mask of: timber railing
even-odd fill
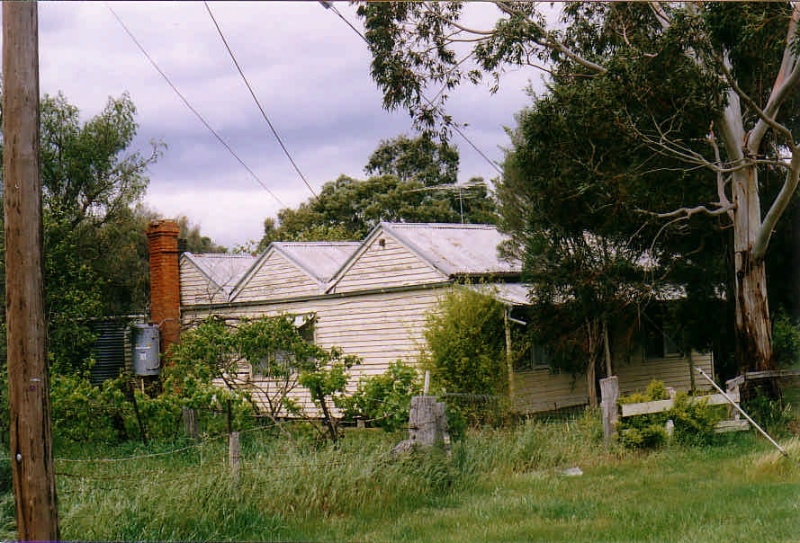
[[[634,416],[665,412],[670,410],[674,406],[676,393],[674,389],[668,388],[670,399],[636,403],[620,404],[618,382],[616,376],[600,380],[602,399],[604,436],[607,445],[615,433],[617,424],[620,419]],[[721,421],[716,425],[716,432],[724,432],[750,430],[750,425],[747,420],[740,419],[738,406],[740,401],[740,382],[728,382],[726,393],[689,397],[690,402],[704,402],[708,405],[729,405],[729,419]]]

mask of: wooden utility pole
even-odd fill
[[[43,294],[41,181],[39,166],[39,80],[38,57],[38,12],[36,2],[16,2],[4,1],[2,7],[3,41],[3,105],[2,109],[3,151],[3,188],[5,220],[7,352],[9,388],[11,458],[19,540],[60,540],[55,484],[50,417],[49,388]]]

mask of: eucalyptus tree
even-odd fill
[[[269,217],[264,224],[264,235],[258,246],[262,250],[272,241],[326,241],[360,240],[380,221],[407,222],[442,222],[495,223],[497,219],[494,198],[483,178],[473,178],[465,183],[458,183],[459,156],[457,148],[427,136],[412,138],[402,136],[382,141],[370,156],[364,170],[370,177],[361,180],[344,174],[335,180],[324,184],[318,196],[311,198],[294,209],[286,208],[279,211],[277,224]]]
[[[135,206],[145,192],[148,182],[147,171],[161,153],[161,146],[155,143],[149,153],[143,154],[132,148],[138,127],[135,119],[136,109],[128,94],[109,99],[98,115],[83,120],[80,111],[61,94],[43,97],[40,106],[40,144],[43,196],[45,304],[47,313],[50,355],[57,371],[81,365],[86,359],[93,336],[88,324],[90,319],[106,315],[125,314],[143,310],[146,299],[147,272],[145,226],[149,212]]]
[[[612,90],[615,101],[609,122],[667,161],[676,179],[655,191],[681,193],[681,176],[702,170],[706,190],[689,192],[699,198],[670,207],[673,197],[639,210],[643,222],[660,219],[667,229],[704,217],[721,220],[732,229],[735,320],[738,360],[746,368],[771,367],[773,357],[765,262],[772,235],[796,191],[800,174],[800,147],[797,142],[797,90],[800,79],[798,27],[800,5],[788,3],[565,3],[560,20],[553,25],[535,3],[496,1],[497,20],[490,28],[476,28],[462,19],[466,3],[364,3],[359,8],[372,54],[372,75],[384,93],[384,106],[408,108],[420,129],[447,132],[448,119],[443,108],[449,93],[461,83],[488,80],[499,85],[503,70],[511,66],[548,70],[554,84],[586,89],[599,80],[609,81],[587,92]],[[610,139],[604,136],[601,140],[578,139],[581,146],[601,151]],[[426,97],[426,90],[442,88],[433,102]],[[599,103],[609,104],[609,96],[598,95]],[[587,121],[575,129],[591,127]]]

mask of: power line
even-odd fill
[[[221,137],[198,111],[191,105],[187,99],[160,68],[154,60],[148,53],[143,46],[124,22],[111,6],[106,2],[106,6],[131,39],[137,46],[154,68],[174,91],[186,106],[202,123],[228,151],[250,174],[282,207],[287,207],[285,203],[267,187],[267,186],[258,176],[240,157],[225,140]]]
[[[451,128],[463,139],[501,176],[504,172],[480,149],[467,136],[456,124],[450,124]],[[331,1],[325,0],[318,0],[326,9],[331,10],[342,20],[369,46],[370,44],[365,35],[345,18]],[[435,107],[432,101],[427,98],[424,94],[420,94],[421,98],[431,107]]]
[[[203,1],[208,13],[211,18],[226,49],[263,117],[280,146],[295,170],[314,197],[318,198],[316,193],[294,160],[265,111],[252,88],[223,33],[207,2]]]

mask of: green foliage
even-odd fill
[[[295,209],[285,208],[278,212],[279,227],[275,227],[272,221],[265,223],[265,235],[259,247],[264,250],[270,241],[278,240],[287,241],[334,241],[363,239],[380,221],[397,222],[461,222],[472,223],[495,223],[494,204],[490,197],[485,182],[475,178],[470,184],[459,187],[444,185],[429,188],[421,181],[414,179],[404,181],[392,175],[383,175],[362,180],[344,176],[323,186],[317,198],[312,198]]]
[[[701,398],[697,399],[682,393],[676,396],[674,405],[668,412],[668,417],[674,422],[674,432],[673,437],[677,443],[694,446],[705,446],[713,443],[716,438],[715,425],[723,419],[727,408],[726,406],[709,406],[706,401]]]
[[[458,404],[470,423],[485,420],[490,414],[497,415],[496,408],[507,391],[507,371],[505,353],[504,306],[491,296],[466,288],[457,287],[444,295],[438,307],[428,315],[424,336],[428,349],[423,355],[424,365],[430,369],[432,379],[442,391],[453,395],[448,397],[448,403]]]
[[[324,184],[318,196],[303,203],[296,209],[285,208],[278,212],[278,226],[272,217],[265,220],[263,237],[258,246],[259,250],[265,249],[271,241],[338,241],[363,239],[379,222],[434,222],[496,223],[495,203],[483,179],[474,178],[464,185],[456,185],[459,159],[457,150],[448,144],[438,143],[427,137],[411,138],[401,136],[392,140],[383,141],[371,156],[365,170],[371,176],[363,181],[342,174],[337,180]]]
[[[771,435],[776,436],[785,436],[789,434],[793,425],[797,428],[800,417],[793,409],[793,406],[783,398],[775,398],[771,397],[764,391],[758,391],[754,396],[746,401],[742,405],[743,409],[761,426]]]
[[[183,215],[178,217],[177,221],[180,229],[180,238],[186,242],[185,250],[194,253],[223,253],[227,252],[227,248],[216,244],[210,237],[203,235],[199,225],[193,224],[188,217]]]
[[[437,143],[429,137],[424,136],[412,139],[402,135],[390,140],[383,140],[371,155],[365,168],[365,172],[370,175],[392,175],[403,181],[417,180],[427,187],[445,184],[454,184],[458,182],[459,157],[458,150],[446,143]]]
[[[800,324],[792,320],[786,313],[780,312],[773,320],[773,346],[776,363],[782,367],[797,367],[800,363]]]
[[[329,431],[329,437],[335,441],[339,438],[337,422],[330,410],[331,401],[337,407],[343,406],[346,402],[348,397],[347,388],[349,377],[349,371],[352,366],[360,362],[360,358],[350,355],[344,355],[339,348],[333,348],[324,353],[324,359],[318,359],[315,367],[302,370],[298,378],[298,383],[309,391],[312,401],[321,411]]]
[[[287,315],[230,321],[212,316],[183,334],[181,343],[173,347],[162,375],[165,394],[179,396],[186,407],[201,407],[216,402],[250,403],[253,409],[262,409],[252,399],[252,394],[257,393],[266,401],[266,414],[271,417],[284,416],[287,411],[296,412],[299,408],[289,396],[298,385],[306,386],[312,394],[312,399],[320,405],[328,399],[338,400],[343,393],[347,380],[347,370],[359,359],[345,354],[338,348],[325,349],[306,340],[294,324],[295,315]],[[241,369],[246,369],[253,377],[244,384],[237,376]],[[268,386],[260,386],[260,380],[268,381]],[[226,388],[218,387],[219,383],[224,383]]]
[[[672,408],[664,412],[633,416],[622,419],[619,426],[619,440],[624,447],[636,449],[653,449],[665,445],[669,438],[666,428],[668,421],[672,421],[673,429],[672,439],[678,444],[697,446],[712,444],[716,441],[715,425],[723,419],[726,406],[710,406],[700,397],[691,397],[684,393],[678,393],[675,398]],[[670,399],[663,382],[653,380],[644,393],[635,393],[619,399],[620,404],[642,403]]]
[[[50,389],[51,415],[55,439],[77,442],[116,443],[137,435],[132,405],[125,399],[125,378],[107,381],[100,387],[91,384],[87,375],[72,373],[61,374],[55,373],[51,377]]]
[[[359,383],[357,389],[343,405],[345,419],[352,420],[357,418],[364,419],[370,424],[391,432],[398,430],[408,423],[410,409],[411,397],[421,394],[422,390],[417,369],[398,360],[391,363],[388,368],[383,374],[362,378]]]
[[[148,182],[147,171],[160,155],[162,147],[154,143],[151,154],[143,155],[133,147],[137,132],[136,109],[128,94],[109,100],[100,113],[84,121],[78,108],[70,104],[62,94],[42,97],[40,108],[40,161],[43,190],[43,212],[45,303],[51,364],[57,372],[85,371],[88,366],[93,335],[88,326],[89,319],[110,315],[130,314],[144,311],[147,287],[146,239],[144,233],[145,217],[143,209],[134,207],[144,193]]]

